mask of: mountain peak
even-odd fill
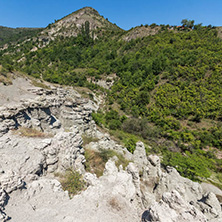
[[[72,13],[75,13],[79,11],[83,11],[89,13],[95,14],[99,15],[99,12],[93,8],[88,6],[84,7]]]
[[[91,7],[84,7],[66,16],[52,24],[49,25],[42,33],[42,34],[47,35],[51,38],[53,38],[57,36],[62,36],[66,37],[77,36],[78,34],[81,30],[82,25],[84,25],[86,21],[88,21],[90,25],[90,31],[109,30],[113,31],[111,30],[117,31],[121,30],[119,27],[114,24],[113,24],[106,19],[102,16],[100,15],[98,11]]]

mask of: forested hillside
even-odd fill
[[[0,26],[0,47],[4,45],[4,44],[11,43],[16,43],[18,41],[24,41],[25,38],[32,37],[34,36],[42,30],[44,29],[40,28],[11,28]]]
[[[109,128],[114,136],[122,142],[132,153],[137,140],[143,140],[147,145],[147,152],[161,153],[163,157],[163,165],[173,165],[183,175],[195,180],[212,177],[213,181],[222,182],[222,162],[221,158],[222,144],[222,40],[218,38],[217,29],[210,27],[196,26],[170,30],[168,26],[160,26],[155,35],[124,41],[125,32],[120,30],[114,31],[105,31],[95,39],[89,29],[90,24],[86,23],[82,27],[81,32],[75,37],[68,37],[60,36],[43,47],[39,47],[40,43],[38,39],[29,41],[15,47],[10,47],[5,51],[0,51],[0,64],[7,70],[11,72],[16,70],[55,83],[76,86],[88,87],[92,90],[106,94],[106,106],[92,116],[99,126]],[[109,80],[109,75],[116,75],[114,84],[110,90],[100,88],[95,82],[101,79]],[[32,50],[35,46],[37,50]]]

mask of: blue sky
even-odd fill
[[[179,25],[182,19],[186,18],[195,20],[195,23],[202,23],[205,25],[211,24],[217,26],[222,26],[222,0],[153,0],[111,0],[113,1],[105,0],[38,0],[0,0],[0,25],[11,27],[45,27],[50,23],[54,22],[55,19],[59,19],[85,6],[90,6],[96,9],[102,15],[110,21],[127,30],[138,25],[155,23],[162,24]]]

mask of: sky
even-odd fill
[[[111,0],[113,1],[105,0],[0,0],[0,25],[14,28],[19,27],[45,27],[50,23],[67,15],[83,7],[88,6],[92,7],[98,11],[102,15],[110,21],[117,24],[120,27],[126,30],[142,24],[153,24],[151,23],[161,24],[180,25],[182,19],[190,19],[195,20],[195,24],[202,23],[206,25],[222,26],[222,0]]]

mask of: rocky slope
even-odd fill
[[[48,38],[53,39],[57,36],[69,37],[73,36],[77,36],[81,31],[82,26],[84,26],[86,21],[88,21],[90,26],[89,28],[91,32],[94,31],[95,33],[95,38],[99,31],[109,30],[107,31],[119,31],[121,30],[117,25],[113,24],[106,19],[102,16],[94,9],[90,7],[85,7],[81,9],[80,9],[65,17],[48,26],[41,34],[41,35],[46,36],[50,37]]]
[[[157,26],[152,28],[149,26],[138,26],[136,27],[131,29],[125,33],[122,37],[122,39],[129,42],[130,41],[133,39],[142,38],[148,36],[156,35],[161,29],[160,26]]]
[[[211,185],[206,184],[202,185],[180,176],[174,168],[169,167],[165,170],[161,168],[159,157],[154,155],[146,156],[145,148],[142,142],[138,142],[134,154],[130,153],[123,147],[112,140],[108,134],[104,134],[98,130],[90,114],[97,109],[97,104],[87,99],[83,99],[76,91],[71,88],[52,87],[45,89],[32,86],[28,80],[18,79],[13,81],[12,89],[23,81],[22,91],[16,91],[17,95],[13,97],[8,96],[8,104],[1,105],[0,119],[0,221],[31,221],[35,222],[40,221],[78,221],[117,221],[132,222],[140,221],[183,222],[206,221],[217,222],[222,221],[221,201],[222,192]],[[126,169],[116,166],[115,162],[117,158],[113,157],[107,161],[103,175],[98,178],[93,174],[85,171],[85,153],[82,143],[82,135],[87,135],[98,140],[88,144],[85,148],[99,151],[103,149],[111,149],[125,156],[130,162]],[[79,171],[82,175],[87,185],[87,189],[70,199],[67,191],[63,191],[60,182],[54,177],[55,173],[61,173],[70,168]],[[38,137],[24,136],[22,129],[34,129],[42,134]],[[6,86],[0,85],[1,92],[4,98],[7,94]]]

